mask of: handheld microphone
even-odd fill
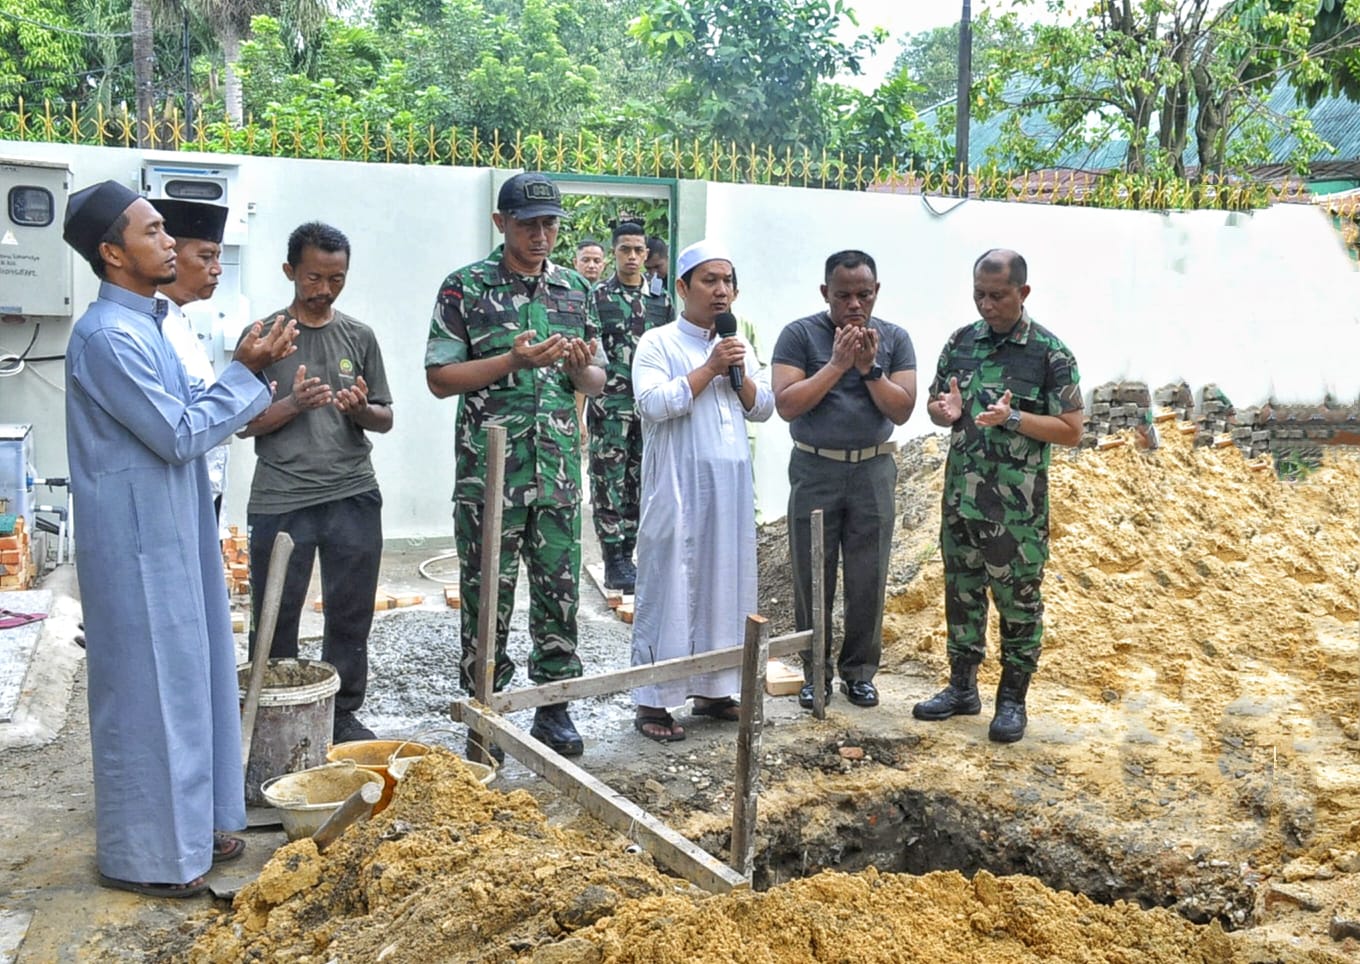
[[[717,315],[715,319],[715,328],[718,335],[723,338],[735,336],[737,332],[737,320],[731,312],[724,312]],[[729,380],[734,391],[740,392],[742,388],[744,379],[744,372],[742,366],[734,365],[729,367]]]

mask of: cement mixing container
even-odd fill
[[[334,716],[334,699],[340,685],[337,670],[326,662],[301,659],[270,659],[264,678],[245,776],[245,799],[248,806],[268,806],[260,788],[263,783],[277,776],[326,764],[326,752],[331,739]],[[251,668],[249,664],[238,665],[239,696],[243,703],[249,683]]]

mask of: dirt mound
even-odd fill
[[[202,924],[190,961],[712,961],[1334,961],[1355,950],[1360,921],[1360,745],[1356,728],[1360,462],[1340,454],[1302,481],[1284,483],[1231,448],[1193,448],[1189,435],[1171,430],[1156,453],[1125,446],[1056,456],[1051,473],[1053,545],[1046,590],[1048,632],[1025,742],[1000,749],[985,740],[986,716],[924,725],[909,719],[910,699],[934,686],[945,661],[942,574],[935,540],[944,449],[938,436],[920,440],[899,453],[899,524],[885,626],[884,706],[868,712],[833,703],[826,720],[768,727],[759,814],[769,890],[712,897],[661,873],[623,838],[584,819],[575,830],[550,823],[529,794],[484,789],[451,754],[438,750],[413,769],[390,809],[319,856],[307,840],[285,847],[225,914]],[[698,743],[691,748],[646,748],[604,776],[718,855],[730,816],[672,788],[731,782],[730,742]],[[763,607],[787,621],[787,569],[782,526],[761,530]],[[847,864],[859,847],[868,870],[791,879],[812,852]],[[988,686],[997,678],[994,654],[982,673]],[[864,754],[853,762],[840,752],[849,743]]]
[[[188,961],[266,960],[274,962],[511,960],[528,948],[589,925],[629,899],[689,892],[689,885],[658,873],[647,858],[626,851],[626,841],[610,841],[551,826],[531,796],[521,791],[506,794],[484,788],[454,754],[438,748],[413,765],[385,812],[346,834],[322,855],[307,838],[280,849],[256,881],[241,890],[229,914],[214,920],[187,955]]]
[[[1360,612],[1360,459],[1337,449],[1324,467],[1298,482],[1280,482],[1266,461],[1248,463],[1236,447],[1193,447],[1189,433],[1163,431],[1163,447],[1150,453],[1128,445],[1055,458],[1050,471],[1051,555],[1044,587],[1046,614],[1041,676],[1091,698],[1112,702],[1131,692],[1194,702],[1194,713],[1186,720],[1202,737],[1216,731],[1224,714],[1254,718],[1302,701],[1341,728],[1355,725],[1358,677],[1355,622]],[[942,564],[936,551],[911,585],[890,595],[885,620],[885,662],[921,660],[943,667],[946,662]],[[942,468],[936,467],[918,480],[938,494]],[[994,613],[990,642],[995,651],[996,621]]]
[[[1033,878],[937,873],[916,877],[867,871],[856,875],[825,873],[762,893],[740,892],[713,898],[656,871],[648,859],[604,839],[550,826],[528,794],[484,789],[447,751],[437,750],[415,765],[387,812],[348,834],[323,855],[306,839],[281,848],[258,879],[239,894],[230,913],[208,923],[183,961],[267,960],[275,962],[400,961],[677,962],[744,960],[756,962],[931,960],[1077,961],[1099,946],[1099,960],[1148,962],[1245,961],[1253,958],[1215,925],[1201,928],[1163,910],[1145,911],[1125,902],[1103,907],[1081,896],[1051,891]]]

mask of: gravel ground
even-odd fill
[[[451,722],[448,706],[467,695],[458,684],[459,611],[442,605],[442,585],[420,573],[421,566],[442,579],[455,577],[455,561],[428,562],[442,550],[421,546],[386,552],[380,584],[392,591],[418,591],[427,598],[421,606],[376,613],[369,638],[369,685],[365,703],[358,715],[381,738],[412,738],[462,751],[466,740],[467,727]],[[631,628],[611,611],[589,577],[583,570],[578,619],[578,653],[588,675],[630,666]],[[631,728],[632,701],[626,692],[573,702],[571,715],[587,744],[623,728]],[[532,644],[528,626],[528,593],[522,566],[507,646],[518,670],[510,688],[529,687],[525,669]],[[308,611],[301,626],[300,656],[319,658],[322,616]],[[583,566],[599,560],[599,548],[592,534],[583,539]],[[532,725],[532,710],[508,714],[509,721],[526,730]],[[523,776],[528,770],[508,757],[502,776]],[[582,531],[592,533],[589,518],[585,520]]]

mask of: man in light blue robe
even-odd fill
[[[154,298],[156,286],[175,278],[174,242],[151,203],[116,182],[107,181],[71,195],[63,235],[103,280],[97,298],[73,327],[66,354],[67,430],[78,578],[84,618],[96,814],[97,861],[102,884],[154,896],[182,897],[201,892],[215,855],[215,831],[245,827],[244,793],[235,651],[205,455],[268,406],[272,392],[257,372],[292,351],[292,330],[262,340],[258,323],[212,387],[188,376],[160,326],[166,302]],[[218,846],[219,858],[243,848]]]

